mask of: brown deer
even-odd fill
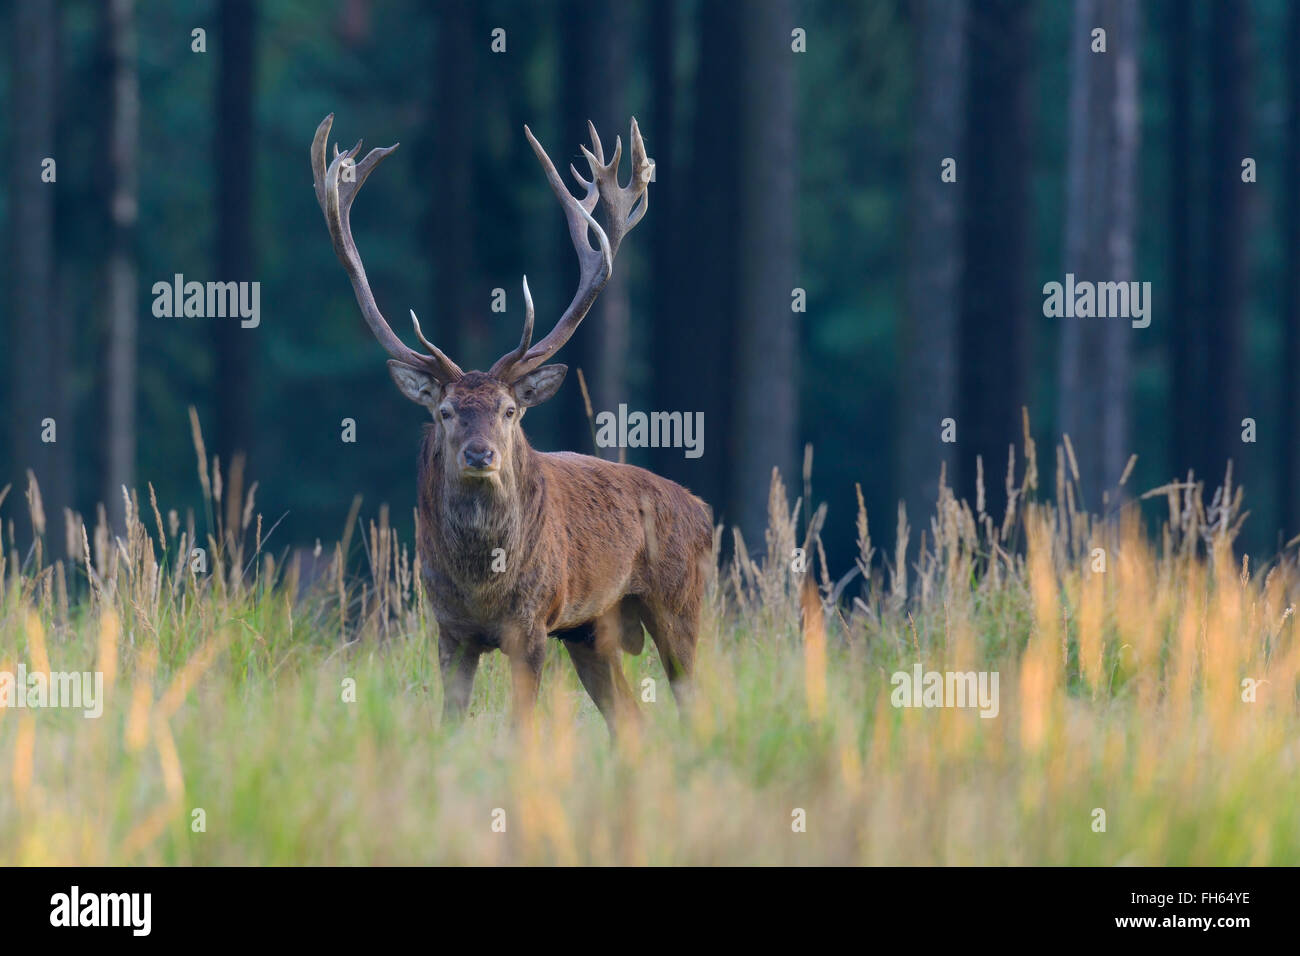
[[[544,363],[569,340],[607,281],[621,241],[645,214],[652,168],[635,120],[630,125],[632,176],[628,186],[618,184],[621,138],[608,165],[593,125],[591,150],[583,149],[591,169],[591,182],[570,168],[586,194],[579,200],[568,191],[548,156],[526,126],[525,134],[565,215],[580,266],[579,288],[549,335],[532,345],[534,306],[524,277],[525,320],[521,342],[485,371],[464,371],[423,336],[413,311],[414,333],[428,354],[404,346],[378,309],[350,230],[350,209],[356,194],[376,165],[398,147],[374,148],[358,162],[361,143],[325,163],[332,113],[317,129],[311,149],[315,189],[336,253],[349,276],[365,321],[390,356],[389,373],[403,395],[431,412],[419,452],[417,546],[424,586],[438,623],[439,659],[444,691],[444,721],[465,713],[481,653],[498,648],[510,658],[515,719],[528,719],[535,703],[548,634],[563,640],[580,679],[613,732],[638,710],[620,665],[620,649],[639,654],[644,644],[643,624],[653,639],[680,709],[688,704],[706,578],[712,569],[712,519],[707,505],[687,490],[646,470],[574,453],[542,453],[531,448],[520,426],[525,410],[555,395],[568,368]],[[601,203],[608,232],[592,215]]]

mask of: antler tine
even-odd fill
[[[593,184],[597,186],[600,198],[604,205],[612,256],[616,254],[623,238],[643,217],[648,207],[648,186],[655,165],[648,159],[637,121],[632,118],[630,134],[632,168],[628,186],[621,186],[618,181],[618,172],[622,155],[621,137],[617,137],[613,155],[607,164],[594,126],[589,122],[594,151],[582,148],[591,170]]]
[[[522,282],[523,295],[525,300],[525,322],[520,344],[517,351],[521,359],[531,344],[534,327],[534,306],[527,280],[526,274]]]
[[[333,160],[326,166],[326,147],[334,115],[330,113],[318,127],[310,150],[316,195],[326,219],[334,249],[351,282],[365,321],[378,341],[394,359],[429,372],[441,383],[454,381],[463,375],[461,369],[420,334],[417,319],[415,323],[418,338],[431,354],[426,355],[408,348],[393,331],[377,306],[350,229],[350,208],[357,193],[375,167],[397,148],[397,143],[390,147],[373,149],[359,162],[354,161],[361,148],[361,140],[349,150],[340,153],[335,143]],[[352,174],[344,179],[341,172],[345,166],[352,166]]]
[[[587,194],[583,200],[576,199],[564,184],[549,157],[526,125],[525,133],[563,210],[580,267],[579,286],[567,309],[548,335],[517,358],[519,350],[504,357],[493,366],[494,372],[499,377],[517,378],[536,368],[552,356],[572,335],[608,279],[612,269],[612,251],[607,235],[590,213],[588,203],[593,207],[598,198],[596,182],[587,185]],[[589,231],[595,234],[599,248],[593,248],[588,237]]]
[[[424,337],[418,318],[412,309],[408,309],[412,320],[414,331],[418,341],[428,350],[430,354],[436,353],[441,354],[437,348]]]
[[[602,144],[593,122],[589,119],[587,124],[592,143],[593,150],[601,166],[605,163]],[[580,147],[584,152],[588,152],[585,147]]]
[[[585,147],[580,147],[586,156],[590,167],[594,170],[597,165],[606,166],[601,142],[593,122],[588,120],[589,133],[592,140],[592,150],[588,151]],[[615,172],[618,170],[622,154],[621,137],[616,136],[616,141],[614,154],[608,165],[612,167]]]
[[[534,326],[534,305],[526,276],[524,276],[522,285],[525,304],[525,318],[524,327],[519,346],[513,351],[501,357],[491,368],[488,373],[494,377],[501,378],[506,377],[508,373],[526,354],[531,343]]]
[[[584,196],[579,201],[589,214],[594,212],[600,198],[598,189],[593,181],[589,181],[582,176],[571,163],[568,170],[584,191]]]
[[[618,184],[618,169],[622,155],[621,137],[616,137],[613,158],[606,164],[602,144],[594,124],[588,123],[592,148],[582,148],[591,172],[591,181],[587,180],[570,164],[570,171],[586,193],[581,199],[574,197],[559,177],[551,160],[526,125],[525,133],[564,212],[580,267],[579,286],[569,306],[552,331],[537,345],[524,351],[524,346],[504,357],[493,367],[495,373],[516,378],[528,373],[547,360],[567,342],[608,280],[614,259],[623,238],[643,217],[648,207],[648,187],[654,164],[648,159],[637,123],[634,117],[631,122],[632,174],[627,187]],[[608,232],[597,223],[592,214],[603,201]],[[594,249],[589,242],[588,232],[595,233],[600,249]]]

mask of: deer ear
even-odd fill
[[[391,377],[403,395],[413,402],[432,409],[440,401],[441,388],[437,380],[425,371],[395,360],[389,360],[387,363]]]
[[[560,386],[567,372],[567,366],[562,364],[553,364],[543,366],[523,376],[511,385],[517,402],[524,407],[530,407],[540,404],[553,396]]]

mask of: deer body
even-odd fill
[[[711,529],[706,507],[698,498],[642,469],[581,455],[531,451],[519,469],[518,493],[508,498],[484,488],[464,490],[450,487],[426,440],[421,462],[419,551],[428,591],[439,619],[452,629],[476,629],[488,645],[499,646],[503,626],[524,627],[553,634],[591,623],[624,597],[651,597],[658,592],[685,594],[694,563],[711,552]]]
[[[565,213],[581,269],[579,287],[568,309],[543,341],[532,346],[533,302],[524,279],[525,321],[521,344],[484,372],[465,372],[424,337],[412,312],[413,327],[427,353],[409,350],[390,328],[376,304],[349,229],[351,202],[373,168],[396,147],[375,149],[355,163],[360,144],[326,164],[325,151],[332,115],[319,126],[311,151],[316,190],[337,253],[350,278],[366,323],[391,356],[389,372],[402,393],[432,414],[420,448],[417,545],[424,587],[439,625],[439,657],[446,718],[466,711],[480,654],[498,648],[510,657],[516,718],[527,718],[535,702],[548,634],[563,640],[581,681],[613,731],[637,711],[619,662],[620,649],[639,654],[647,630],[653,639],[680,706],[688,701],[705,584],[712,567],[712,526],[708,506],[684,488],[642,469],[566,452],[544,453],[532,449],[519,426],[526,409],[551,397],[563,382],[566,366],[542,364],[567,341],[608,279],[621,239],[644,215],[651,169],[634,119],[631,138],[633,176],[627,187],[617,184],[621,139],[607,165],[593,126],[593,151],[584,150],[593,175],[582,199],[571,196],[538,142],[524,130]],[[599,204],[606,215],[608,233],[591,215]]]
[[[436,436],[431,428],[421,450],[418,547],[424,584],[439,625],[440,659],[451,678],[443,687],[451,713],[464,711],[479,655],[500,648],[520,664],[514,689],[531,698],[548,636],[563,638],[571,653],[593,660],[589,669],[608,668],[610,682],[597,680],[593,700],[614,726],[625,691],[617,663],[618,651],[641,652],[644,624],[653,637],[674,688],[680,693],[692,666],[705,572],[712,550],[711,520],[704,503],[678,486],[639,468],[569,453],[542,453],[529,448],[517,465],[509,495],[487,486],[466,487],[443,469]]]

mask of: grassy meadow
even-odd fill
[[[512,728],[505,657],[484,656],[467,722],[443,728],[434,622],[419,588],[416,555],[389,527],[385,512],[354,520],[308,564],[275,550],[251,490],[224,479],[193,424],[206,514],[174,514],[146,488],[130,499],[127,535],[115,541],[103,521],[44,515],[37,487],[9,491],[0,568],[0,671],[102,671],[106,702],[98,720],[69,709],[0,709],[0,864],[1293,864],[1300,861],[1300,655],[1292,606],[1300,585],[1295,546],[1260,568],[1232,556],[1244,498],[1229,480],[1207,507],[1182,483],[1150,493],[1168,506],[1163,523],[1142,522],[1132,496],[1103,521],[1077,505],[1070,447],[1057,449],[1054,486],[1041,487],[1032,441],[1007,479],[1011,508],[996,517],[942,489],[934,517],[891,515],[885,541],[858,508],[859,568],[828,576],[818,558],[818,531],[828,512],[804,508],[774,479],[767,541],[738,545],[715,579],[700,641],[697,706],[690,721],[680,719],[652,643],[623,663],[646,719],[614,746],[557,641],[547,659],[537,720],[530,729]],[[1001,704],[991,720],[973,709],[893,707],[891,675],[920,663],[926,671],[997,671]],[[39,536],[31,550],[18,553],[14,524],[29,519]],[[791,573],[791,555],[803,546],[809,576]],[[185,559],[196,545],[206,549],[206,572]]]

